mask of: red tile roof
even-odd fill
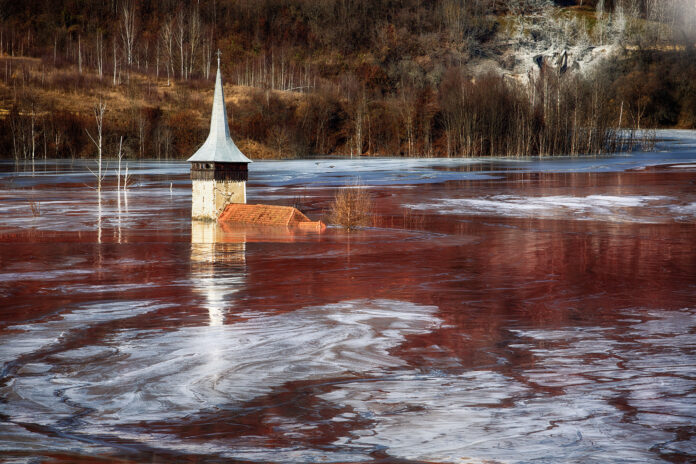
[[[312,221],[294,207],[269,205],[254,205],[238,203],[234,203],[226,206],[218,218],[218,221],[223,222],[272,226],[294,226],[306,230],[313,230],[322,231],[326,226],[320,221]]]

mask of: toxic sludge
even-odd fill
[[[32,169],[5,163],[0,179],[0,304],[0,454],[5,462],[150,462],[231,460],[301,462],[686,462],[696,457],[696,245],[696,170],[693,133],[674,133],[652,153],[604,158],[537,160],[327,160],[254,163],[250,168],[249,203],[297,205],[314,220],[326,210],[337,187],[359,178],[375,199],[374,226],[350,233],[334,227],[322,233],[196,223],[190,220],[190,183],[186,163],[133,163],[136,185],[120,197],[107,184],[100,194],[86,186],[92,177],[84,163],[45,162]],[[41,212],[34,216],[28,202],[38,203]]]

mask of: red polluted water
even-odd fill
[[[192,222],[187,163],[132,163],[137,183],[121,195],[109,182],[100,192],[85,187],[91,176],[85,164],[50,162],[32,170],[5,164],[0,179],[0,304],[0,455],[9,462],[220,462],[691,462],[696,453],[696,151],[682,140],[669,154],[554,161],[536,160],[332,160],[256,163],[250,169],[249,202],[298,207],[314,221],[327,211],[336,189],[359,176],[375,202],[373,226],[351,232],[330,226],[325,232]]]

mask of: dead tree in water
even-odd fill
[[[119,202],[120,200],[121,178],[121,164],[123,155],[122,148],[123,136],[120,137],[119,145],[119,149],[117,158],[118,160],[117,184],[117,192],[119,196]],[[125,184],[124,187],[125,189]]]
[[[342,226],[350,230],[370,225],[372,217],[373,204],[371,195],[367,191],[358,181],[355,185],[341,188],[336,194],[333,201],[330,206],[329,217],[329,221],[334,224]]]
[[[31,116],[31,151],[32,169],[32,173],[34,173],[34,166],[36,146],[36,132],[35,128],[36,124],[36,116],[35,107],[32,103]]]
[[[85,130],[90,138],[97,148],[98,152],[98,173],[96,174],[97,180],[97,188],[100,192],[103,178],[102,173],[102,152],[103,130],[103,119],[106,108],[106,103],[101,100],[95,105],[94,110],[95,118],[97,126],[97,140],[91,135],[87,129]]]

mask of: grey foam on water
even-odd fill
[[[389,353],[410,335],[428,333],[442,323],[436,315],[437,308],[392,300],[356,300],[321,306],[309,307],[285,314],[262,314],[248,320],[229,325],[211,324],[169,331],[149,330],[126,330],[114,332],[98,346],[88,345],[57,352],[50,357],[53,369],[35,368],[16,373],[11,382],[2,389],[3,396],[10,399],[0,410],[14,421],[31,421],[60,428],[62,421],[81,411],[86,411],[77,423],[71,423],[70,433],[91,434],[113,434],[122,425],[187,417],[222,406],[240,405],[287,382],[357,375],[377,375],[406,366],[405,362]],[[2,340],[3,345],[22,347],[10,354],[13,358],[60,343],[60,338],[70,331],[116,318],[133,316],[115,306],[70,312],[58,320],[37,324],[17,326],[18,332]],[[142,441],[149,438],[137,435],[132,438]],[[52,409],[57,396],[62,400]]]
[[[692,204],[684,206],[678,204],[678,200],[669,196],[643,195],[608,195],[562,196],[557,195],[539,196],[493,195],[480,198],[443,198],[433,202],[403,205],[418,210],[431,210],[442,214],[501,216],[506,217],[529,217],[563,219],[632,222],[649,222],[686,219],[693,220],[696,216],[696,209]],[[655,213],[650,215],[645,212]]]

